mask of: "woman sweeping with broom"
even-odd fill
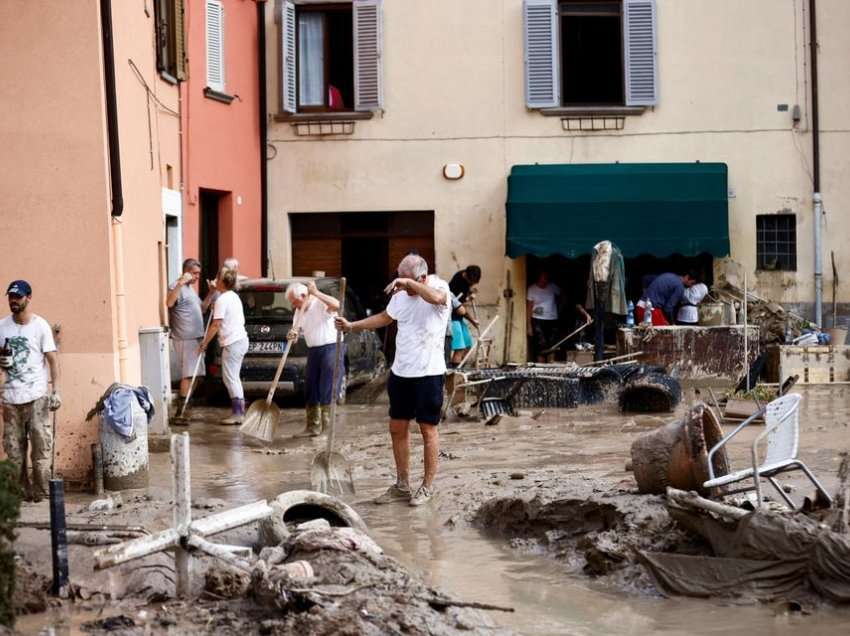
[[[339,392],[341,382],[333,388],[334,357],[336,334],[334,319],[340,307],[339,300],[318,290],[315,282],[310,281],[306,284],[294,283],[287,288],[286,295],[295,310],[300,312],[300,330],[303,334],[308,348],[305,381],[306,427],[301,436],[317,436],[327,431],[330,420],[330,408],[334,390]],[[289,331],[287,338],[294,342],[299,336],[298,329],[294,328]],[[339,353],[344,358],[344,345]]]

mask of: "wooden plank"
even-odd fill
[[[155,553],[177,545],[179,541],[179,536],[176,530],[170,528],[152,536],[139,538],[96,551],[94,555],[95,561],[95,570],[100,570],[148,556]]]
[[[174,507],[173,512],[174,527],[181,539],[175,550],[176,592],[177,598],[187,598],[191,591],[190,554],[183,545],[188,537],[191,520],[190,456],[189,434],[185,432],[171,437],[171,455],[173,474]]]
[[[250,504],[218,513],[193,521],[191,525],[191,531],[202,536],[209,536],[267,517],[273,513],[273,509],[267,504],[266,500],[260,500]]]

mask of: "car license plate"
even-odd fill
[[[283,342],[267,341],[262,341],[258,342],[249,342],[248,353],[278,353],[282,352],[285,346]]]

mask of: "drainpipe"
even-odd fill
[[[818,327],[822,327],[823,279],[822,250],[822,218],[823,214],[822,199],[820,184],[819,127],[818,84],[817,62],[818,52],[816,25],[816,0],[809,0],[810,44],[812,99],[812,138],[813,162],[814,243],[815,259],[814,267],[815,289],[815,322]]]
[[[267,189],[268,181],[266,152],[267,146],[267,132],[268,124],[267,101],[266,35],[265,13],[266,7],[265,0],[256,2],[258,38],[258,71],[259,105],[260,167],[261,189],[261,276],[268,276],[268,196]]]
[[[119,381],[123,383],[127,381],[128,345],[127,335],[123,237],[121,217],[124,208],[120,156],[117,110],[117,98],[114,57],[111,0],[101,0],[100,4],[102,47],[103,51],[104,79],[110,182],[112,197],[112,222],[115,287],[119,364]]]

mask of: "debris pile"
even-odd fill
[[[809,326],[809,321],[793,312],[788,311],[779,304],[759,297],[748,291],[747,296],[747,322],[759,326],[760,339],[763,345],[774,343],[785,343],[787,326],[789,335],[793,338],[800,336],[803,330]],[[726,280],[715,284],[712,290],[713,295],[723,302],[730,303],[740,306],[744,298],[744,290]]]

